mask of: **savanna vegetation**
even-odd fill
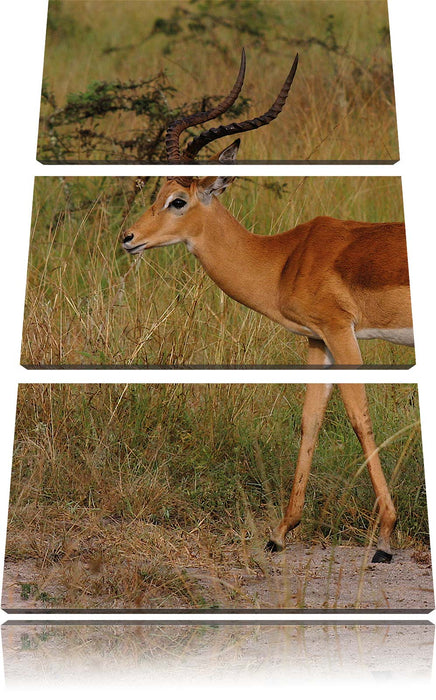
[[[20,575],[21,596],[54,607],[89,608],[254,607],[240,595],[237,578],[245,574],[253,576],[268,569],[264,544],[289,495],[289,487],[297,454],[304,387],[300,385],[72,385],[28,384],[19,387],[5,562],[34,562],[36,574],[30,579]],[[341,544],[370,545],[378,526],[373,493],[358,443],[346,417],[338,392],[334,392],[322,428],[309,483],[303,521],[289,541],[319,542],[329,548]],[[368,385],[373,423],[384,469],[398,513],[393,547],[423,549],[429,542],[417,390],[414,385]],[[203,588],[191,575],[192,567],[202,568],[212,584]]]
[[[227,297],[209,278],[195,259],[182,244],[147,252],[134,260],[119,248],[119,234],[149,206],[162,179],[142,178],[139,194],[134,178],[112,177],[75,178],[61,177],[38,177],[35,186],[21,361],[25,366],[224,366],[268,366],[305,365],[306,341]],[[403,220],[401,178],[371,177],[309,177],[277,178],[237,178],[222,200],[232,213],[250,230],[267,235],[277,233],[322,214],[348,219],[372,221]],[[414,362],[413,349],[392,345],[383,341],[361,341],[364,363],[378,365],[408,365]]]
[[[255,131],[244,136],[241,161],[396,161],[398,153],[387,3],[383,0],[293,0],[272,2],[265,0],[165,0],[73,0],[51,0],[49,5],[38,151],[38,158],[44,162],[165,162],[164,134],[169,123],[183,113],[207,109],[230,90],[238,70],[241,48],[245,47],[248,60],[246,79],[241,95],[225,119],[231,121],[263,113],[271,106],[288,72],[296,52],[300,53],[300,63],[285,113],[259,136]],[[207,159],[210,152],[207,148],[200,156]]]

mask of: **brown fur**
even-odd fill
[[[380,224],[370,224],[351,222],[347,222],[352,239],[336,260],[334,268],[348,284],[368,289],[379,289],[384,287],[409,286],[409,280],[405,231],[404,223]]]

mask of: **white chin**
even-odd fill
[[[129,254],[135,255],[141,253],[146,248],[146,244],[145,243],[134,247],[135,248],[127,249],[129,248],[126,249]]]

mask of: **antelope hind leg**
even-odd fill
[[[365,387],[361,384],[341,384],[340,388],[347,414],[362,447],[374,491],[379,512],[380,524],[380,531],[377,549],[372,561],[376,563],[381,562],[390,562],[392,558],[390,546],[390,539],[396,520],[396,513],[382,469],[374,438]],[[325,339],[337,365],[358,365],[362,362],[359,346],[352,328],[336,329],[334,333],[329,333]]]
[[[385,477],[383,473],[376,445],[374,439],[366,394],[364,385],[356,384],[341,384],[340,388],[342,396],[350,421],[362,447],[373,487],[379,512],[380,524],[380,529],[377,548],[372,560],[375,563],[391,561],[392,555],[390,545],[390,540],[396,521],[396,514]]]

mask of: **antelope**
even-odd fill
[[[223,174],[216,176],[190,177],[168,176],[153,204],[122,236],[122,246],[129,254],[138,254],[152,248],[183,243],[198,260],[212,280],[231,298],[260,313],[294,333],[308,337],[308,366],[361,366],[362,362],[358,339],[381,339],[402,345],[413,345],[412,320],[404,223],[369,223],[319,216],[290,230],[270,236],[257,235],[245,229],[217,199],[235,178]],[[390,542],[396,519],[396,512],[381,465],[373,433],[364,384],[340,384],[340,390],[349,419],[361,445],[375,494],[379,523],[379,538],[372,562],[389,562],[392,558]],[[316,442],[332,388],[332,384],[309,384],[306,389],[301,428],[301,441],[289,502],[281,522],[273,529],[266,549],[273,552],[284,549],[286,534],[297,526],[301,520],[306,489]],[[297,66],[298,55],[280,93],[270,110],[260,117],[240,123],[209,130],[194,138],[182,153],[179,144],[180,135],[190,125],[202,123],[226,111],[236,98],[243,81],[245,58],[243,53],[239,74],[234,87],[218,108],[179,120],[169,127],[166,141],[168,160],[175,163],[188,162],[206,144],[219,137],[262,126],[278,116],[286,100]],[[239,138],[215,157],[221,163],[235,163],[240,142]]]

